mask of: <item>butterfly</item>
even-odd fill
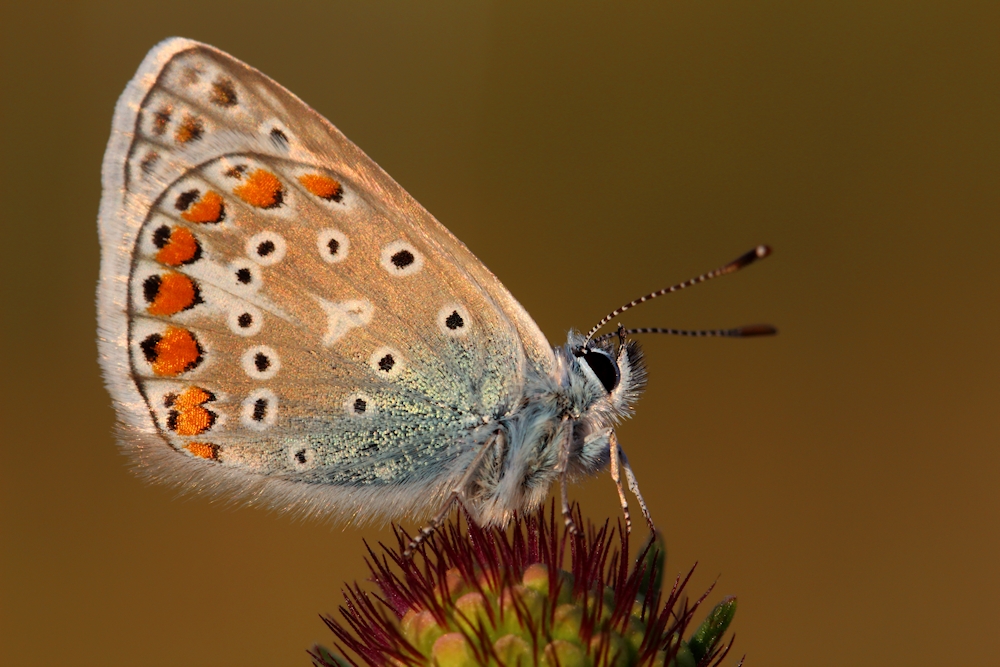
[[[501,525],[544,502],[554,482],[561,481],[563,514],[572,529],[566,481],[610,467],[629,526],[623,475],[652,528],[652,521],[615,431],[646,384],[641,348],[629,335],[649,332],[741,336],[774,333],[766,326],[703,332],[637,328],[595,338],[596,332],[628,307],[747,265],[770,252],[761,245],[725,267],[631,302],[609,314],[586,335],[571,331],[565,345],[552,347],[523,307],[469,250],[330,123],[267,76],[211,46],[175,37],[153,47],[117,103],[103,166],[99,227],[102,257],[98,294],[100,362],[119,420],[119,441],[141,470],[153,478],[252,503],[357,521],[437,514],[420,535],[428,535],[458,501],[480,525]]]

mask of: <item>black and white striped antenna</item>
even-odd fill
[[[759,245],[726,265],[675,285],[651,293],[634,300],[614,310],[599,321],[588,333],[582,347],[587,349],[595,333],[613,319],[622,313],[640,304],[663,295],[675,292],[720,276],[733,273],[771,254],[771,248],[766,245]],[[660,333],[687,336],[698,336],[743,337],[775,334],[777,329],[769,325],[751,325],[733,329],[694,331],[660,328],[646,328],[625,330],[627,334]]]
[[[777,334],[777,330],[774,326],[765,324],[756,324],[727,329],[701,330],[687,330],[671,328],[651,327],[624,329],[620,332],[611,332],[597,337],[594,342],[598,343],[615,336],[641,334],[665,334],[686,337],[751,337]]]

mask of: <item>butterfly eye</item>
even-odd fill
[[[318,234],[317,241],[318,250],[322,259],[327,262],[332,263],[339,263],[348,257],[349,242],[347,236],[338,230],[334,229],[325,229]]]
[[[277,416],[278,404],[277,396],[271,391],[267,389],[259,389],[250,393],[242,403],[241,414],[241,424],[253,430],[262,431],[273,425]]]
[[[621,378],[620,371],[616,362],[605,352],[598,350],[590,350],[583,354],[582,358],[609,394],[618,386]]]
[[[280,359],[276,351],[267,346],[255,346],[245,351],[241,357],[241,362],[244,372],[251,378],[259,380],[266,380],[275,376],[281,367]]]
[[[286,245],[284,239],[279,235],[273,232],[262,232],[252,236],[246,243],[246,251],[250,259],[263,266],[269,266],[281,261],[284,257],[286,252]]]
[[[381,255],[381,265],[391,276],[408,276],[420,271],[423,265],[423,257],[410,243],[400,240],[386,245],[383,249]]]

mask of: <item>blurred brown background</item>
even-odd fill
[[[111,437],[114,417],[96,363],[94,296],[99,257],[96,229],[100,165],[115,101],[148,49],[166,36],[181,35],[212,43],[269,74],[334,122],[479,255],[533,315],[555,345],[627,299],[719,265],[760,242],[774,244],[775,256],[741,274],[641,307],[622,319],[631,326],[713,327],[767,321],[782,329],[774,340],[693,340],[647,337],[650,388],[620,435],[668,543],[671,573],[699,562],[692,592],[720,578],[714,597],[739,595],[734,657],[747,653],[749,665],[1000,665],[1000,418],[1000,271],[1000,46],[997,2],[859,2],[615,3],[183,2],[55,3],[36,1],[2,7],[3,277],[0,502],[0,662],[4,665],[306,665],[311,642],[333,640],[316,614],[336,611],[341,583],[366,577],[360,539],[386,539],[384,528],[341,528],[191,499],[132,478]],[[606,475],[572,489],[593,517],[618,516],[612,482]]]

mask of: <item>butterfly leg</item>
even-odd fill
[[[625,472],[629,487],[636,498],[640,507],[642,513],[651,531],[655,534],[656,528],[639,489],[636,477],[621,446],[615,438],[614,445],[621,462],[621,466]]]
[[[618,493],[624,518],[627,533],[631,532],[631,519],[624,487],[621,478],[621,449],[617,441],[616,435],[613,430],[609,435],[610,453],[610,472]]]
[[[465,488],[479,470],[487,455],[498,440],[503,437],[501,433],[497,432],[487,442],[472,461],[456,486],[451,492],[436,516],[413,537],[403,554],[404,559],[409,559],[422,542],[432,535],[447,518],[456,502],[461,505],[465,495]]]
[[[570,449],[572,442],[572,425],[567,422],[567,417],[563,417],[561,429],[562,437],[560,441],[559,462],[561,497],[561,509],[566,530],[572,535],[578,534],[578,529],[572,515],[572,510],[569,502],[568,491],[569,482],[568,475]]]

